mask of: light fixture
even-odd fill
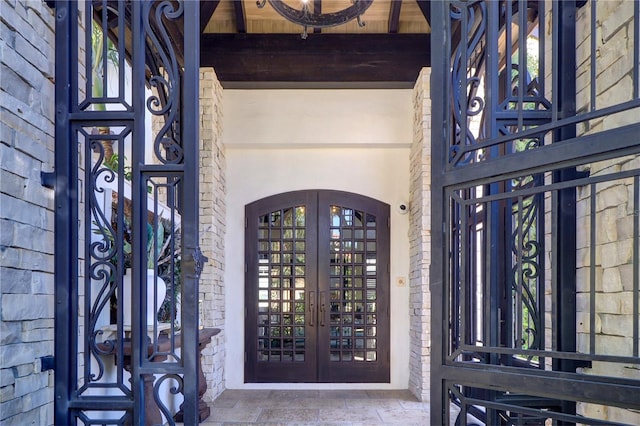
[[[263,8],[267,2],[271,5],[276,12],[289,21],[299,25],[303,26],[303,32],[301,36],[303,39],[307,39],[307,30],[309,27],[314,28],[323,28],[341,25],[345,24],[353,19],[357,19],[359,26],[364,26],[361,16],[369,7],[374,0],[352,0],[352,4],[344,9],[337,12],[325,13],[317,13],[309,8],[309,0],[300,0],[302,5],[302,9],[297,9],[288,5],[282,0],[259,0],[255,2],[259,8]]]

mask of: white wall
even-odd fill
[[[223,96],[223,138],[227,153],[227,230],[225,243],[226,323],[227,342],[226,373],[226,388],[324,388],[407,388],[409,372],[409,288],[396,285],[397,277],[408,278],[409,262],[408,216],[398,214],[395,207],[409,197],[409,148],[412,138],[412,90],[406,90],[275,90],[253,91],[225,90]],[[328,384],[288,384],[270,385],[244,384],[244,308],[244,205],[273,194],[302,189],[335,189],[362,194],[391,204],[391,384]]]

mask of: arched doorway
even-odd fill
[[[347,192],[323,190],[308,190],[279,194],[246,205],[245,261],[245,382],[389,382],[389,205],[367,197]]]

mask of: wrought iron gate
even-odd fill
[[[431,402],[432,424],[466,423],[507,424],[583,423],[612,424],[637,422],[640,405],[639,303],[640,297],[640,2],[506,1],[432,1],[432,151],[433,173],[432,224],[444,223],[442,232],[434,230],[432,245],[432,337]]]
[[[198,168],[199,4],[191,1],[56,1],[56,142],[55,149],[56,311],[55,424],[174,424],[173,415],[181,408],[186,424],[198,423],[198,280],[204,259],[198,247]]]

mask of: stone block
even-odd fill
[[[13,399],[5,402],[0,403],[0,420],[7,417],[11,417],[17,415],[23,411],[23,402],[22,398]]]
[[[0,388],[0,403],[4,402],[9,401],[15,398],[15,389],[14,385],[10,385]]]
[[[605,209],[618,206],[627,202],[627,191],[625,185],[616,185],[611,187],[600,190],[597,192],[596,199],[597,211],[599,212]]]
[[[619,31],[620,28],[630,22],[633,16],[634,2],[624,1],[616,2],[608,1],[598,3],[597,17],[602,24],[602,40],[606,42],[615,34]]]
[[[20,342],[21,334],[20,327],[20,323],[4,322],[0,322],[0,344],[5,345]]]
[[[36,227],[26,224],[16,224],[16,234],[21,236],[14,242],[14,246],[41,253],[48,254],[53,254],[54,240],[54,233],[40,227]],[[31,207],[35,209],[39,207]]]
[[[53,297],[48,295],[4,294],[2,300],[2,321],[17,321],[33,319],[48,318],[53,318]]]
[[[623,293],[600,293],[596,294],[595,313],[606,313],[617,314],[621,313],[622,305]],[[577,296],[582,296],[586,299],[588,303],[588,294],[582,294]],[[585,309],[580,309],[580,311],[588,312],[588,304],[587,304]],[[583,297],[577,297],[577,299],[581,299]]]
[[[609,407],[608,416],[608,420],[615,423],[623,424],[636,425],[640,425],[640,411],[636,410],[630,410],[617,407]]]
[[[16,36],[15,45],[15,49],[18,54],[41,73],[41,79],[33,86],[36,90],[40,90],[45,80],[46,82],[46,76],[53,76],[54,73],[53,66],[46,56],[47,50],[42,42],[36,43],[40,45],[40,49],[36,48],[35,46],[28,41],[22,36],[22,35]],[[42,51],[39,49],[45,50],[45,52]]]
[[[13,220],[15,222],[28,224],[42,228],[46,228],[45,218],[41,211],[33,205],[16,198],[4,194],[0,194],[0,203],[3,207],[2,212],[0,212],[0,216],[5,219]]]
[[[29,102],[32,89],[30,85],[21,78],[11,69],[3,65],[0,65],[0,85],[9,95],[24,102]]]
[[[42,328],[54,328],[54,319],[52,318],[50,319],[41,319],[30,321],[22,321],[22,330],[25,331]]]
[[[577,312],[576,322],[577,324],[577,332],[582,333],[591,333],[590,326],[590,320],[591,316],[589,312]],[[595,333],[600,333],[602,328],[602,323],[601,319],[599,315],[595,315],[595,327],[593,331]]]
[[[43,77],[42,73],[32,64],[27,61],[20,53],[13,49],[5,49],[3,51],[3,57],[2,62],[10,69],[19,70],[19,74],[18,78],[23,81],[29,87],[39,90],[42,85]],[[27,92],[27,97],[23,98],[13,98],[19,103],[28,108],[30,99]],[[20,42],[21,36],[16,36],[15,43],[17,46]],[[2,83],[11,83],[11,80],[6,80]],[[12,95],[10,93],[6,93],[7,98]],[[45,117],[41,117],[37,120],[43,120]],[[24,107],[20,109],[24,111]]]
[[[14,375],[14,377],[19,378],[26,376],[34,372],[34,362],[26,364],[18,365],[13,367]]]
[[[632,339],[620,336],[596,335],[596,353],[604,355],[628,356],[632,356]]]
[[[25,294],[30,292],[32,273],[31,271],[27,270],[11,268],[6,268],[2,267],[0,270],[1,283],[0,287],[2,294],[19,293]]]
[[[4,368],[0,370],[0,387],[4,387],[15,383],[15,379],[13,371],[13,369],[9,368]]]
[[[15,416],[3,419],[3,426],[15,426],[36,425],[40,425],[41,423],[40,421],[39,410],[32,410],[25,413],[21,413]]]
[[[32,374],[31,375],[22,377],[17,377],[15,384],[15,397],[26,395],[35,392],[40,389],[46,388],[49,384],[49,374],[46,372],[42,373]]]
[[[578,402],[576,408],[577,413],[587,417],[598,419],[606,419],[608,408],[609,407],[597,404],[590,404]]]
[[[53,163],[53,153],[47,145],[47,141],[50,137],[45,133],[36,129],[24,129],[27,131],[22,131],[17,133],[14,146],[18,151],[22,152],[40,162]],[[40,192],[46,191],[51,191],[39,185]],[[37,184],[40,185],[40,181],[36,180]],[[29,195],[28,191],[24,194]]]
[[[630,109],[617,114],[613,114],[605,116],[602,123],[602,128],[606,130],[621,127],[626,125],[633,124],[637,123],[637,113],[634,109]],[[605,96],[610,96],[608,97],[613,98],[609,103],[617,104],[615,97],[615,92],[609,93],[605,91]],[[616,90],[617,88],[615,85],[614,87]],[[619,103],[620,99],[617,100]]]
[[[38,328],[40,329],[35,329],[27,331],[23,331],[22,336],[22,341],[26,343],[27,342],[32,342],[53,341],[55,333],[53,328]]]
[[[633,315],[621,315],[601,314],[597,316],[601,318],[602,328],[601,332],[606,335],[615,336],[629,337],[632,335],[633,325]]]
[[[603,268],[609,268],[630,263],[633,250],[633,240],[625,240],[604,244],[603,244],[597,248],[602,252],[607,254],[601,256],[601,264]]]
[[[634,234],[634,219],[638,220],[635,216],[631,215],[623,217],[617,218],[615,224],[616,228],[616,232],[618,239],[629,239],[633,238]]]
[[[0,170],[0,192],[7,194],[16,198],[20,198],[24,196],[24,192],[26,185],[25,179],[22,177],[4,170]]]
[[[633,264],[625,264],[627,265],[622,265],[617,268],[620,275],[621,285],[622,283],[623,290],[628,292],[633,291]]]
[[[48,402],[48,403],[40,407],[40,418],[43,425],[54,425],[54,406],[53,402]],[[53,394],[51,397],[51,401],[53,401]]]
[[[8,344],[0,346],[0,357],[3,367],[10,367],[23,364],[32,363],[36,356],[37,345],[21,343],[17,343],[15,344]]]
[[[55,283],[53,274],[35,271],[33,271],[31,277],[31,292],[34,294],[47,294],[51,295],[54,294],[55,287]]]
[[[36,271],[50,272],[53,273],[54,269],[54,255],[31,250],[23,250],[21,257],[19,266],[25,269],[30,269]]]
[[[602,291],[609,293],[622,291],[622,283],[619,268],[608,268],[604,269],[602,279]]]
[[[617,208],[609,208],[596,215],[596,243],[599,244],[617,241],[618,237],[616,224],[617,218],[618,220]]]
[[[32,169],[35,165],[35,164],[31,158],[23,154],[4,144],[0,144],[0,169],[4,170],[20,177],[35,178],[35,174]],[[4,112],[0,116],[3,122],[11,115]],[[15,129],[12,123],[7,124]]]

